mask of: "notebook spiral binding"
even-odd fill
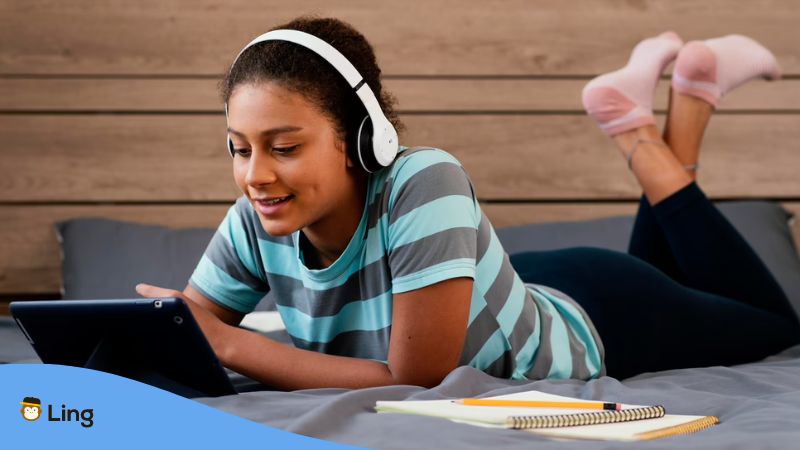
[[[604,411],[584,413],[543,416],[511,416],[507,418],[506,424],[509,428],[516,429],[547,428],[578,426],[622,422],[663,417],[665,414],[665,408],[660,405],[655,406],[620,410],[618,411]]]
[[[719,419],[714,416],[708,416],[696,420],[686,424],[638,434],[637,437],[642,440],[652,440],[661,438],[694,433],[703,430],[719,423]]]

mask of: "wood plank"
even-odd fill
[[[503,116],[478,115],[474,116],[411,116],[406,119],[410,131],[407,145],[425,144],[447,149],[462,161],[476,186],[478,194],[482,199],[637,199],[642,191],[622,160],[615,145],[597,129],[590,119],[584,116]],[[736,115],[715,117],[710,124],[704,140],[699,183],[712,198],[796,198],[800,190],[800,182],[796,168],[800,166],[800,152],[796,151],[796,131],[800,126],[800,115]]]
[[[391,79],[386,81],[387,89],[398,97],[399,111],[430,112],[450,111],[507,112],[558,112],[585,113],[581,101],[581,92],[588,79]],[[778,82],[751,82],[732,91],[720,102],[717,112],[742,111],[758,111],[773,112],[777,110],[788,112],[800,112],[800,79],[791,79]],[[666,112],[668,104],[670,79],[660,81],[654,97],[654,107],[657,112]]]
[[[0,78],[0,111],[21,112],[53,112],[57,111],[100,112],[118,111],[137,112],[190,112],[219,113],[223,107],[216,88],[217,80],[188,78],[167,79],[151,78],[92,79],[48,78]],[[397,97],[399,112],[563,112],[582,113],[580,94],[588,79],[394,79],[385,80],[386,89]],[[785,111],[800,112],[800,79],[788,79],[777,83],[753,82],[736,89],[724,98],[717,111]],[[662,80],[655,96],[656,111],[666,111],[670,80]]]
[[[0,222],[0,296],[19,294],[57,297],[61,281],[59,248],[52,227],[57,222],[78,217],[100,217],[180,228],[189,227],[216,227],[227,209],[225,205],[165,205],[131,206],[85,205],[81,206],[0,206],[0,215],[5,219]],[[582,220],[635,213],[636,203],[600,203],[516,204],[484,204],[483,208],[496,228],[529,223]],[[787,202],[782,204],[796,214],[800,214],[800,202]],[[795,242],[800,242],[800,225],[796,220],[793,227]]]
[[[273,0],[257,2],[246,0],[144,0],[133,3],[81,1],[59,2],[48,0],[3,0],[0,6],[0,74],[222,74],[242,45],[271,27],[307,12],[342,18],[361,30],[374,45],[385,74],[583,75],[605,72],[623,65],[636,42],[663,30],[674,29],[687,40],[725,35],[733,31],[755,37],[776,53],[787,74],[800,74],[800,56],[795,49],[800,37],[797,25],[800,7],[794,0],[755,0],[746,2],[678,0],[667,2],[648,0],[575,0],[567,6],[559,0],[467,2],[452,0],[397,2],[307,0],[301,3]]]
[[[232,180],[230,161],[223,144],[223,116],[167,115],[10,115],[0,120],[0,202],[25,202],[100,201],[105,202],[232,201],[239,193]],[[470,174],[481,199],[567,200],[582,199],[636,199],[639,194],[638,186],[611,141],[585,116],[557,115],[476,115],[404,115],[408,129],[404,145],[429,145],[445,149],[460,159]],[[800,197],[800,154],[797,150],[797,131],[800,127],[800,115],[721,115],[712,119],[704,144],[700,182],[708,194],[715,198],[770,198],[791,199]]]
[[[239,194],[231,174],[231,160],[224,146],[224,117],[106,115],[59,116],[55,115],[11,116],[0,120],[0,136],[8,140],[0,144],[0,201],[187,201],[232,200]]]
[[[217,92],[217,79],[206,79],[180,78],[174,79],[152,78],[87,79],[83,78],[0,78],[0,111],[93,111],[97,112],[114,111],[158,112],[167,111],[219,113],[223,108],[223,104]]]
[[[177,228],[204,227],[216,227],[229,207],[224,205],[160,205],[126,206],[93,205],[69,206],[34,205],[30,206],[0,206],[0,250],[0,293],[53,293],[59,291],[61,282],[60,269],[61,260],[54,227],[55,223],[73,218],[86,217],[100,217],[141,223],[154,224]]]

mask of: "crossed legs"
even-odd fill
[[[574,297],[592,318],[605,345],[608,374],[622,378],[646,371],[717,364],[734,364],[760,359],[800,340],[798,321],[789,301],[767,268],[743,238],[706,197],[694,181],[703,133],[720,96],[748,79],[779,73],[774,65],[748,66],[745,56],[739,58],[748,69],[734,77],[719,71],[740,69],[729,55],[708,60],[709,47],[702,43],[687,43],[685,61],[678,54],[664,135],[660,134],[652,117],[651,100],[643,100],[644,91],[652,95],[661,72],[677,53],[675,33],[666,33],[639,44],[626,67],[592,80],[584,91],[584,103],[590,115],[614,141],[644,190],[627,254],[592,249],[572,249],[516,255],[511,259],[523,280],[552,286]],[[764,62],[763,46],[750,47]],[[741,45],[743,36],[728,37]],[[722,38],[705,43],[729,43]]]
[[[747,81],[757,78],[780,79],[780,68],[771,52],[753,39],[737,34],[704,41],[692,41],[685,45],[675,32],[665,32],[660,35],[643,40],[634,49],[626,66],[593,79],[585,87],[582,94],[585,109],[605,133],[612,137],[627,161],[651,205],[655,205],[695,180],[700,146],[710,116],[724,94]],[[663,137],[656,129],[652,110],[653,94],[662,72],[675,59],[675,66],[670,93],[669,110]]]

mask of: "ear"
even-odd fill
[[[355,165],[354,163],[349,156],[349,152],[345,152],[346,167],[349,169],[355,167]]]
[[[348,143],[343,139],[336,139],[335,144],[334,144],[338,151],[342,153],[345,157],[345,164],[348,169],[355,167],[355,164],[350,157],[350,153],[348,150]]]

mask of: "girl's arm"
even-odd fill
[[[409,384],[431,387],[439,384],[448,373],[457,367],[465,339],[473,285],[472,278],[454,278],[412,291],[393,295],[392,327],[387,363],[364,359],[329,355],[287,346],[231,324],[240,322],[241,318],[221,317],[200,306],[204,300],[215,306],[210,300],[203,298],[197,301],[182,292],[144,285],[137,286],[138,293],[147,297],[182,297],[190,307],[194,316],[223,365],[237,372],[270,386],[287,390],[330,387],[358,388],[398,384]]]

